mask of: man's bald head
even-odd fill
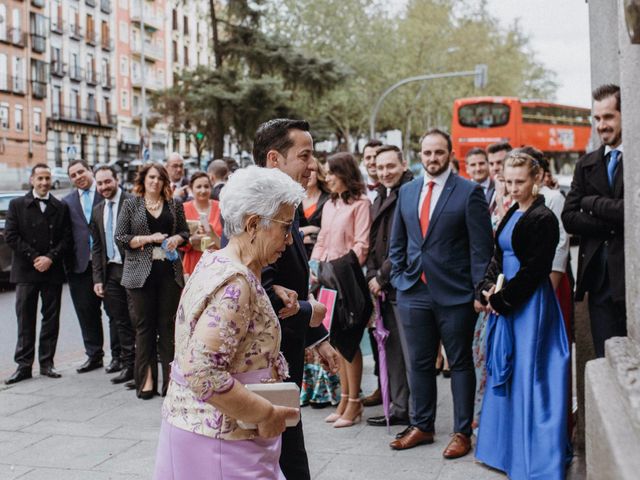
[[[172,182],[178,182],[183,178],[184,174],[184,160],[181,154],[177,152],[172,152],[169,156],[166,162],[166,167]]]

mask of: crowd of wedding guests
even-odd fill
[[[11,278],[16,285],[16,308],[19,330],[15,359],[19,369],[5,382],[11,384],[30,378],[35,354],[36,305],[40,296],[43,306],[38,358],[41,376],[60,377],[53,364],[58,330],[62,281],[67,280],[82,332],[87,359],[76,371],[83,373],[103,367],[102,302],[109,318],[112,381],[136,390],[137,398],[165,397],[154,479],[229,478],[230,472],[243,478],[310,478],[299,409],[274,404],[242,385],[289,380],[300,386],[300,405],[336,408],[325,419],[334,428],[348,428],[361,421],[366,407],[387,401],[388,416],[368,416],[371,426],[404,425],[389,447],[401,451],[434,442],[440,355],[445,356],[453,403],[452,435],[442,455],[449,460],[469,454],[476,433],[476,459],[517,479],[562,479],[571,456],[571,348],[574,283],[579,300],[588,291],[594,346],[601,357],[607,337],[625,335],[622,158],[619,87],[607,84],[593,92],[593,115],[603,147],[579,160],[567,198],[558,189],[547,157],[536,148],[498,143],[468,151],[464,160],[466,178],[454,169],[451,137],[441,129],[428,130],[419,141],[423,175],[414,179],[400,148],[373,140],[364,146],[361,163],[350,153],[334,153],[321,161],[315,156],[308,122],[280,118],[263,123],[255,134],[253,157],[256,165],[232,172],[225,161],[218,160],[187,178],[182,157],[174,152],[164,164],[148,163],[139,170],[132,193],[123,192],[117,170],[110,166],[91,168],[83,159],[70,162],[67,171],[75,189],[60,201],[51,194],[51,171],[44,163],[33,166],[30,193],[11,202],[6,227],[7,243],[15,250]],[[361,389],[363,369],[361,341],[368,328],[380,387],[366,398]],[[569,234],[580,234],[579,270],[574,281],[569,260]]]

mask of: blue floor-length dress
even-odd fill
[[[487,327],[487,359],[488,377],[480,420],[476,452],[477,459],[489,466],[506,472],[511,480],[564,480],[567,462],[570,458],[567,425],[569,358],[569,347],[561,312],[550,282],[545,280],[537,289],[528,301],[506,316],[491,315]],[[513,229],[523,213],[516,211],[497,238],[503,253],[503,272],[507,281],[515,276],[520,267],[511,244]]]

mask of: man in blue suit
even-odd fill
[[[435,361],[440,340],[446,350],[451,371],[451,384],[454,406],[454,435],[443,453],[445,458],[458,458],[470,452],[475,386],[475,376],[472,355],[472,343],[475,321],[481,305],[474,293],[474,286],[482,279],[493,252],[493,238],[487,201],[481,187],[452,173],[450,163],[453,156],[450,135],[434,128],[425,134],[421,142],[421,160],[426,174],[400,188],[391,237],[389,256],[392,264],[391,283],[396,288],[402,340],[411,394],[411,425],[389,445],[394,449],[401,450],[433,442],[437,395]]]
[[[103,338],[101,300],[95,293],[93,289],[93,273],[91,259],[92,240],[90,230],[93,209],[103,198],[96,190],[96,184],[91,170],[87,162],[81,159],[77,159],[70,162],[67,171],[72,184],[75,188],[63,198],[63,202],[68,206],[71,220],[71,227],[74,244],[73,248],[65,262],[70,291],[74,307],[80,324],[87,360],[77,369],[77,373],[85,373],[103,366]],[[119,345],[111,345],[112,352],[117,352],[113,359],[118,361],[106,369],[109,374],[121,369],[119,361]]]

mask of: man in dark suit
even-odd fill
[[[207,166],[207,173],[212,184],[211,197],[209,198],[219,201],[220,192],[224,186],[228,178],[229,170],[225,161],[221,159],[215,159]]]
[[[603,358],[605,340],[614,336],[626,336],[624,232],[623,149],[622,144],[620,90],[617,85],[603,85],[593,92],[593,117],[602,145],[599,149],[584,156],[577,163],[570,191],[567,196],[562,216],[564,227],[568,233],[579,235],[580,241],[576,293],[576,300],[581,301],[587,291],[592,334],[596,355]]]
[[[495,193],[495,184],[490,175],[489,163],[487,154],[482,148],[472,148],[467,154],[465,159],[466,171],[470,179],[481,186],[486,200],[489,205],[491,203]]]
[[[118,178],[116,170],[111,166],[100,166],[94,172],[97,191],[104,199],[94,207],[91,226],[93,243],[92,250],[92,260],[94,291],[97,296],[103,299],[105,309],[109,318],[109,322],[112,345],[116,344],[120,346],[120,356],[118,360],[121,364],[122,369],[116,377],[112,378],[111,382],[117,384],[132,380],[134,376],[135,334],[129,312],[129,302],[127,291],[121,284],[124,256],[124,250],[114,241],[115,229],[118,215],[125,200],[133,197],[118,187]]]
[[[389,256],[392,264],[391,283],[397,290],[403,345],[411,395],[411,425],[390,446],[395,449],[402,450],[433,441],[437,399],[435,364],[439,342],[443,343],[449,361],[454,409],[454,435],[443,453],[445,458],[458,458],[470,452],[475,388],[475,376],[472,355],[472,339],[477,312],[483,308],[473,289],[482,279],[493,252],[493,237],[487,201],[479,185],[451,173],[452,144],[449,135],[441,130],[433,129],[426,133],[421,142],[421,158],[426,175],[401,187],[393,225]]]
[[[170,178],[173,197],[177,200],[184,202],[189,199],[189,182],[184,170],[184,158],[177,152],[172,152],[169,156],[166,162],[166,168]]]
[[[329,363],[332,370],[337,370],[337,354],[329,344],[327,331],[321,324],[327,309],[308,295],[309,276],[308,260],[299,226],[299,220],[296,214],[292,231],[292,242],[276,263],[264,269],[262,277],[263,284],[280,319],[282,331],[281,349],[289,365],[290,380],[301,386],[304,366],[304,349],[308,346],[316,346],[321,356]],[[278,168],[305,187],[311,173],[313,145],[307,121],[276,119],[264,123],[258,127],[254,141],[253,154],[257,166],[269,168]],[[287,428],[283,434],[280,466],[286,478],[298,480],[310,479],[310,475],[301,422],[295,427]],[[321,325],[313,328],[309,325]]]
[[[38,357],[41,375],[59,379],[60,375],[54,369],[54,357],[58,338],[62,285],[64,281],[64,272],[63,261],[65,250],[71,245],[69,217],[67,207],[49,193],[51,186],[51,172],[47,164],[36,164],[32,169],[30,179],[32,190],[24,196],[11,200],[8,210],[5,227],[5,240],[13,251],[10,281],[16,284],[16,313],[18,324],[18,337],[14,359],[18,365],[16,372],[4,383],[10,384],[31,378],[35,351],[35,344],[38,297],[42,300],[42,320],[39,343]]]
[[[63,202],[68,206],[71,220],[71,227],[74,243],[73,249],[67,257],[66,262],[67,274],[71,296],[80,325],[87,359],[77,370],[78,373],[83,373],[103,367],[103,338],[101,304],[101,300],[95,293],[93,289],[93,276],[91,260],[91,248],[93,240],[90,231],[90,226],[93,208],[102,200],[102,196],[97,192],[93,174],[87,162],[81,159],[70,161],[68,168],[68,174],[72,184],[75,188],[63,198]],[[112,364],[107,369],[108,373],[118,370],[119,362],[113,362],[120,356],[119,345],[111,345],[112,353]]]
[[[375,157],[377,176],[379,182],[378,193],[371,207],[371,224],[369,240],[369,250],[366,263],[366,276],[370,292],[378,299],[384,327],[390,332],[385,343],[385,348],[391,408],[389,421],[391,425],[409,424],[409,389],[399,331],[398,319],[394,311],[397,307],[395,290],[390,283],[391,262],[388,257],[390,233],[400,187],[413,179],[413,174],[407,170],[407,165],[399,148],[391,145],[385,145],[378,148]],[[386,426],[386,416],[375,416],[367,419],[368,424],[374,426]],[[372,347],[377,350],[377,342]]]

